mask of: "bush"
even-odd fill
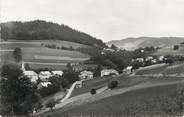
[[[92,88],[94,89],[91,89],[90,93],[93,95],[96,94],[96,89]]]
[[[57,102],[53,99],[52,99],[46,103],[46,107],[50,108],[52,110],[56,103]]]
[[[108,88],[111,89],[113,89],[117,87],[118,85],[118,81],[112,81],[112,82],[108,84]]]

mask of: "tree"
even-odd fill
[[[98,65],[94,72],[94,76],[97,77],[99,77],[101,74],[102,66],[100,65]]]
[[[116,50],[119,48],[113,44],[111,45],[111,49]]]
[[[22,52],[20,48],[15,48],[13,52],[13,55],[16,62],[20,62],[22,59]]]
[[[50,108],[52,110],[56,103],[57,102],[53,99],[50,100],[46,103],[46,107]]]
[[[1,102],[4,107],[8,107],[5,113],[3,114],[7,115],[11,114],[20,115],[25,115],[33,111],[33,105],[38,101],[34,99],[37,99],[35,94],[36,86],[32,83],[31,82],[29,78],[23,75],[22,70],[15,64],[7,64],[2,67],[1,77],[2,77],[0,88],[1,90]],[[29,99],[28,101],[28,97],[30,97]]]
[[[96,94],[96,89],[92,88],[90,92],[92,95]]]
[[[117,87],[118,85],[118,81],[113,81],[109,83],[108,86],[109,89],[113,89]]]
[[[69,84],[75,83],[74,82],[79,80],[78,73],[76,73],[73,71],[68,71],[64,72],[64,73],[62,77],[65,79],[67,79]]]
[[[173,50],[178,50],[179,49],[179,45],[174,45]]]

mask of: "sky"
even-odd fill
[[[61,24],[65,24],[73,28],[78,30],[89,34],[106,42],[112,40],[118,40],[129,37],[135,37],[146,36],[159,37],[168,36],[166,37],[175,36],[180,37],[184,36],[184,0],[0,0],[0,22],[15,21],[26,21],[37,20],[37,19],[55,22]]]

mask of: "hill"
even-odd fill
[[[68,104],[61,108],[56,109],[55,111],[50,111],[42,114],[45,115],[66,115],[70,116],[85,115],[117,115],[126,116],[145,115],[156,115],[160,117],[159,115],[165,115],[170,114],[168,109],[179,109],[179,108],[174,99],[172,98],[174,98],[176,94],[175,94],[182,86],[184,82],[182,77],[178,78],[170,77],[159,78],[147,77],[146,78],[140,77],[135,78],[131,77],[132,78],[126,79],[122,78],[120,79],[122,84],[126,85],[127,84],[131,85],[122,88],[122,87],[118,85],[118,87],[112,90],[106,90],[106,91],[99,94],[83,97],[81,97],[85,95],[81,95],[71,98],[73,101],[75,97],[79,99]],[[132,83],[138,80],[136,79],[141,79],[142,81],[138,83]],[[130,82],[123,83],[123,81],[125,81],[127,80]],[[181,110],[175,110],[179,112]]]
[[[87,34],[73,29],[66,25],[62,24],[60,25],[56,23],[48,22],[40,20],[34,20],[36,21],[22,22],[17,22],[19,21],[13,22],[0,23],[1,29],[1,35],[2,39],[7,40],[48,40],[61,40],[79,43],[92,46],[97,46],[102,47],[106,45],[102,42],[102,40],[97,39]]]
[[[15,48],[21,48],[22,50],[22,58],[24,62],[29,64],[31,68],[36,68],[34,69],[40,68],[44,68],[61,69],[65,69],[67,63],[76,63],[84,61],[89,59],[90,57],[91,56],[87,55],[75,50],[57,49],[48,48],[44,46],[41,45],[44,44],[54,44],[59,47],[71,47],[74,49],[81,47],[87,48],[89,46],[72,42],[56,40],[31,40],[27,41],[14,40],[12,41],[1,42],[0,45],[0,49],[1,47],[0,54],[1,63],[0,65],[7,62],[13,62],[14,60],[12,53]]]
[[[116,40],[107,42],[107,45],[109,45],[113,44],[121,48],[129,50],[133,50],[138,48],[141,47],[148,47],[152,46],[157,47],[169,47],[179,43],[184,42],[184,38],[182,37],[162,37],[158,38],[152,37],[141,37],[137,38],[128,38],[120,40]]]
[[[184,67],[184,63],[182,62],[178,63],[177,63],[170,65],[165,64],[155,65],[151,66],[142,68],[137,70],[135,74],[137,75],[150,76],[159,76],[157,77],[162,76],[170,76],[179,77],[183,77],[184,75],[184,70],[183,72]]]

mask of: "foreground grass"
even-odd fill
[[[158,116],[164,116],[164,117],[168,115],[172,116],[177,115],[181,111],[177,105],[176,106],[172,99],[178,88],[179,87],[184,84],[173,84],[171,85],[166,85],[153,87],[142,89],[130,91],[122,94],[108,97],[103,99],[88,103],[78,106],[72,106],[54,111],[55,112],[50,112],[43,114],[46,115],[93,115],[116,115],[133,116],[137,115],[144,116],[146,115],[149,116],[153,115]],[[172,113],[167,112],[168,109],[178,110],[178,112]],[[151,79],[153,82],[157,82],[160,80]],[[173,81],[178,79],[173,78],[175,79],[174,80],[171,78],[167,80]],[[162,82],[166,81],[166,79],[161,79],[160,81]],[[179,80],[182,80],[181,77]]]

